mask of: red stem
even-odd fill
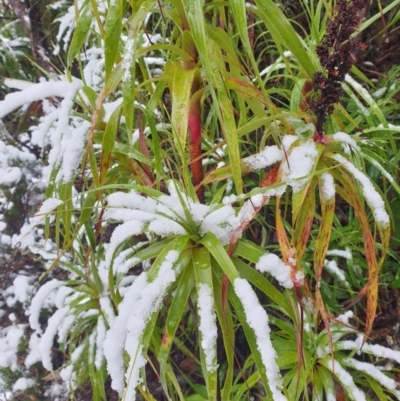
[[[203,173],[201,145],[201,102],[200,104],[201,97],[195,94],[191,101],[188,121],[191,165],[192,175],[192,182],[195,188],[200,204],[205,202],[204,188],[201,184],[203,180]]]

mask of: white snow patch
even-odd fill
[[[39,322],[39,318],[42,307],[45,302],[50,294],[51,293],[62,285],[62,282],[57,280],[58,279],[54,279],[41,286],[36,294],[32,300],[28,313],[29,317],[29,321],[31,328],[41,334],[41,327]]]
[[[333,176],[329,173],[325,172],[325,173],[321,174],[321,190],[322,196],[327,202],[335,197],[335,188]]]
[[[211,287],[206,284],[200,283],[198,294],[198,309],[200,321],[199,328],[201,335],[201,345],[205,355],[206,363],[206,367],[209,372],[215,372],[217,368],[216,359],[216,344],[218,333],[216,323],[216,315],[214,307],[214,300]]]
[[[353,312],[349,310],[343,314],[340,315],[335,319],[345,324],[349,325],[349,319],[353,318],[354,314]]]
[[[349,283],[346,280],[343,270],[340,269],[337,264],[336,261],[332,260],[332,261],[325,260],[325,264],[324,265],[327,270],[341,281],[347,284]]]
[[[334,373],[337,378],[339,383],[343,386],[347,393],[350,398],[355,401],[366,401],[365,395],[355,384],[353,380],[351,375],[340,365],[338,361],[334,360],[333,367],[331,358],[326,358],[323,362],[324,366]]]
[[[349,260],[352,259],[352,254],[350,250],[350,249],[343,250],[335,249],[333,250],[328,250],[327,253],[328,256],[335,256],[342,257]]]
[[[352,358],[346,358],[342,360],[343,364],[347,366],[355,369],[361,372],[365,373],[374,379],[384,387],[394,392],[395,396],[400,400],[400,391],[397,390],[397,385],[395,381],[383,373],[376,367],[370,363],[363,362],[356,360]]]
[[[68,306],[58,310],[48,319],[48,324],[45,332],[41,338],[38,348],[42,356],[42,361],[43,367],[49,371],[53,371],[52,358],[52,351],[54,339],[58,331],[58,328],[61,323],[68,314],[70,310]]]
[[[355,140],[350,136],[346,133],[342,132],[337,132],[339,133],[336,133],[332,136],[335,141],[340,142],[344,144],[348,145],[354,149],[358,151],[360,151],[360,149]]]
[[[9,367],[12,371],[16,371],[18,368],[18,349],[21,339],[24,335],[24,330],[21,326],[23,325],[16,326],[9,326],[5,328],[0,331],[0,367],[5,368]]]
[[[24,86],[22,90],[18,92],[11,93],[5,96],[4,100],[0,102],[0,118],[4,117],[11,112],[27,103],[31,103],[31,102],[44,99],[48,97],[63,97],[68,90],[71,84],[65,80],[63,81],[55,81],[41,82],[36,84]]]
[[[261,306],[257,297],[251,286],[245,279],[238,278],[234,280],[234,291],[242,303],[246,317],[247,322],[254,332],[256,339],[258,349],[261,355],[262,361],[265,367],[269,385],[274,401],[282,401],[287,399],[282,393],[282,378],[276,361],[277,355],[272,345],[270,337],[270,328],[268,322],[268,316],[266,312]]]
[[[215,210],[206,216],[201,224],[199,232],[200,232],[200,235],[204,235],[208,232],[214,233],[220,241],[222,245],[228,244],[233,233],[238,225],[238,218],[236,217],[235,210],[230,206],[227,205]]]
[[[288,288],[293,288],[293,282],[291,278],[291,270],[290,266],[286,265],[279,257],[271,253],[269,253],[262,256],[261,257],[256,265],[256,269],[263,273],[267,272],[273,276],[283,287]]]
[[[170,250],[161,264],[158,275],[152,282],[147,282],[147,273],[142,273],[133,283],[125,295],[124,299],[119,306],[119,314],[115,319],[113,324],[107,332],[103,347],[104,352],[107,362],[107,367],[112,379],[112,387],[127,399],[135,399],[135,389],[139,382],[139,371],[145,365],[146,360],[142,353],[141,337],[151,316],[154,312],[158,311],[161,306],[164,295],[170,285],[177,278],[173,267],[179,256],[178,252]],[[130,357],[130,363],[125,375],[126,381],[126,388],[124,378],[124,350],[126,350]],[[131,305],[135,305],[134,309]]]
[[[292,188],[294,193],[301,191],[309,180],[308,176],[312,171],[315,165],[315,161],[318,155],[318,153],[314,140],[310,139],[303,142],[298,146],[294,147],[287,156],[287,160],[283,160],[281,167],[282,175],[282,180],[286,181]],[[291,136],[285,136],[284,138]]]
[[[389,215],[386,211],[384,202],[380,194],[376,190],[368,177],[354,166],[355,165],[339,154],[332,156],[336,161],[342,164],[345,169],[351,173],[354,177],[361,185],[364,196],[367,202],[371,208],[375,219],[378,225],[382,227],[387,227],[390,223]]]
[[[35,384],[35,380],[28,378],[21,377],[14,383],[13,387],[13,391],[23,391],[34,386]]]
[[[275,145],[273,146],[268,146],[262,151],[254,155],[247,157],[243,161],[249,168],[254,169],[261,169],[269,166],[283,159],[284,155],[283,151]]]
[[[377,90],[373,93],[372,92],[372,96],[376,98],[379,98],[386,92],[387,88],[385,87],[383,87]]]

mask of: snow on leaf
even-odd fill
[[[42,363],[45,369],[49,371],[53,371],[52,358],[52,351],[54,339],[58,331],[58,327],[68,314],[70,312],[70,308],[68,306],[57,310],[48,320],[47,327],[43,335],[40,340],[38,348],[42,356]]]
[[[334,140],[342,143],[343,144],[348,145],[354,149],[355,150],[360,151],[360,149],[356,142],[351,136],[346,133],[342,132],[337,132],[339,133],[336,133],[332,136]]]
[[[381,196],[374,187],[374,186],[368,177],[354,166],[354,164],[349,161],[345,158],[339,154],[332,156],[336,161],[343,165],[344,168],[353,175],[353,176],[361,185],[364,196],[367,202],[371,208],[375,219],[378,225],[382,227],[387,227],[390,223],[389,215],[386,211],[384,202]]]
[[[357,401],[366,401],[365,395],[355,384],[351,375],[340,365],[338,361],[334,360],[334,366],[332,366],[332,361],[330,357],[326,357],[322,362],[326,368],[328,368],[336,376],[338,381],[343,387],[346,391],[348,395],[352,400]]]
[[[395,381],[383,373],[375,366],[370,363],[362,362],[357,360],[353,358],[346,358],[342,360],[343,364],[347,366],[355,369],[368,375],[373,378],[384,387],[394,392],[397,398],[400,399],[400,391],[397,390],[397,385]]]
[[[272,345],[270,337],[270,328],[268,322],[268,316],[260,304],[256,295],[249,283],[243,279],[238,278],[234,280],[234,291],[242,303],[246,317],[247,322],[254,332],[256,338],[257,346],[261,356],[262,361],[265,367],[269,385],[274,401],[282,401],[287,399],[281,392],[283,384],[281,375],[276,361],[277,355]]]
[[[147,282],[147,274],[144,272],[138,277],[130,287],[118,308],[119,314],[115,319],[113,324],[107,332],[103,347],[108,369],[112,379],[112,387],[122,395],[125,389],[125,399],[134,399],[135,389],[139,381],[139,370],[147,362],[142,353],[141,337],[148,321],[153,313],[159,310],[161,306],[163,297],[171,283],[175,281],[176,276],[173,267],[179,255],[177,251],[169,251],[166,256],[160,267],[157,277],[151,282]],[[126,388],[124,382],[124,360],[123,355],[125,349],[130,357],[130,363],[125,375],[126,383]],[[135,308],[131,307],[135,304]]]
[[[0,118],[2,118],[13,111],[26,104],[35,101],[44,99],[50,97],[64,97],[65,93],[68,91],[71,84],[65,80],[53,81],[42,82],[32,85],[27,86],[20,91],[11,93],[5,96],[4,100],[0,102]]]
[[[349,248],[346,248],[346,250],[343,250],[335,249],[327,251],[327,255],[330,256],[337,256],[342,257],[346,259],[352,259],[352,254]]]
[[[318,157],[318,152],[315,143],[312,139],[303,142],[298,146],[292,148],[287,157],[288,158],[282,161],[281,169],[282,173],[282,181],[286,180],[287,184],[291,186],[294,193],[301,191],[308,181],[310,179],[306,178],[299,180],[299,178],[308,176],[314,167],[316,158]],[[283,138],[289,137],[287,135]]]
[[[112,388],[121,394],[124,389],[124,361],[123,354],[125,346],[125,342],[127,333],[127,328],[126,323],[132,310],[132,305],[136,304],[140,296],[140,293],[147,283],[147,275],[144,271],[134,282],[130,287],[123,300],[118,307],[118,315],[114,320],[113,324],[107,332],[105,340],[103,344],[103,349],[107,362],[107,368],[112,380]]]
[[[201,343],[205,356],[207,370],[212,373],[217,369],[216,358],[216,344],[218,333],[216,323],[216,316],[214,306],[214,301],[211,286],[200,282],[198,294],[198,308],[200,321],[199,328],[201,335]]]
[[[256,265],[256,269],[263,273],[267,272],[273,276],[283,287],[288,288],[293,288],[293,282],[291,278],[291,268],[287,265],[277,256],[271,253],[269,253],[262,256],[259,260]]]
[[[322,174],[321,175],[321,189],[322,195],[326,201],[328,201],[334,198],[335,194],[335,189],[333,177],[332,175],[326,172]]]
[[[64,284],[57,279],[53,279],[40,287],[38,291],[33,298],[28,312],[29,316],[29,321],[31,328],[41,334],[41,326],[39,320],[40,313],[44,303],[47,299],[50,294]]]
[[[283,159],[284,155],[283,151],[275,145],[273,146],[268,146],[262,151],[254,155],[247,157],[243,161],[249,168],[254,169],[261,169],[269,166]]]

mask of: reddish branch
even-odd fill
[[[188,121],[190,154],[192,177],[192,182],[195,188],[200,203],[205,203],[204,186],[200,184],[203,180],[203,173],[201,145],[201,104],[200,102],[201,98],[200,94],[196,93],[191,100]]]

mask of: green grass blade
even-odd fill
[[[187,307],[187,302],[193,287],[194,283],[193,265],[190,262],[182,274],[178,283],[173,300],[169,308],[165,324],[165,329],[158,355],[158,361],[160,365],[160,377],[162,386],[166,394],[168,395],[167,376],[167,368],[170,351],[178,327],[181,322]]]
[[[106,82],[108,81],[115,62],[118,54],[119,45],[121,34],[122,28],[123,6],[123,0],[116,0],[111,2],[108,10],[104,28],[105,34],[105,66]]]
[[[82,10],[78,18],[76,23],[76,27],[68,49],[67,58],[67,66],[71,66],[73,60],[80,51],[82,46],[86,40],[88,32],[89,32],[93,17],[91,11],[91,7],[87,4]]]
[[[299,63],[304,69],[309,77],[312,77],[318,68],[308,54],[306,49],[305,49],[301,40],[289,21],[280,9],[277,4],[270,0],[255,0],[255,2],[261,12],[259,13],[260,17],[267,27],[275,43],[285,46],[296,58]]]

